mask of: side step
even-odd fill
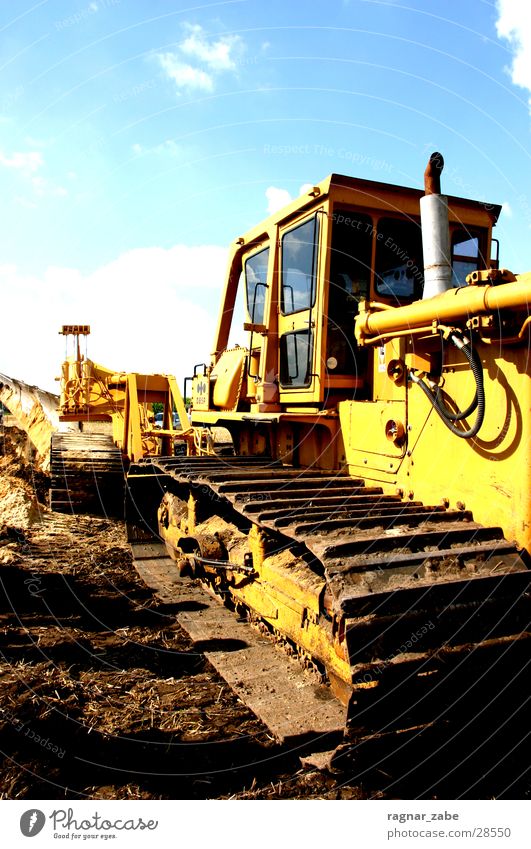
[[[278,743],[305,746],[310,743],[313,750],[325,750],[339,744],[343,737],[346,719],[346,708],[333,697],[328,687],[316,684],[295,660],[289,658],[267,638],[263,636],[248,623],[237,619],[234,614],[198,585],[180,577],[177,568],[161,543],[132,544],[133,557],[138,574],[148,586],[156,591],[163,603],[175,606],[177,620],[193,641],[196,648],[204,654],[215,669],[227,682],[238,696],[268,728]]]

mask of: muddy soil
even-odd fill
[[[302,768],[299,753],[277,745],[261,722],[241,703],[180,628],[173,615],[140,580],[133,567],[122,524],[106,518],[52,514],[45,506],[46,477],[36,474],[26,453],[24,436],[13,428],[0,433],[0,798],[11,799],[115,798],[120,799],[263,799],[456,798],[525,797],[529,796],[527,728],[519,719],[515,747],[493,767],[475,764],[474,774],[448,775],[437,786],[402,763],[394,774],[377,762],[360,762],[347,774],[334,776],[311,767]],[[477,771],[483,771],[480,793]]]

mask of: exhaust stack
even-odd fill
[[[423,299],[430,298],[452,288],[452,274],[449,231],[447,198],[441,194],[440,176],[444,165],[443,155],[438,152],[433,152],[424,174],[425,195],[420,199],[420,204],[423,250],[424,270],[424,288]]]

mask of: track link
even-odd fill
[[[57,433],[53,435],[51,446],[51,473],[50,506],[53,511],[67,513],[104,513],[110,515],[121,515],[123,511],[125,469],[121,451],[115,446],[111,436],[105,434],[81,433]]]

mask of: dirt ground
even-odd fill
[[[351,775],[334,775],[301,765],[299,753],[278,745],[257,718],[239,700],[190,641],[169,609],[145,586],[135,572],[121,522],[106,518],[55,514],[46,508],[47,477],[34,469],[24,434],[14,428],[3,428],[0,439],[0,799],[114,798],[119,799],[220,799],[529,798],[531,749],[524,695],[507,742],[497,749],[487,744],[479,760],[447,770],[444,749],[424,765],[424,775],[404,763],[397,747],[395,773],[377,760],[357,761]],[[432,782],[433,765],[444,778],[437,785]]]
[[[23,433],[8,427],[0,435],[0,582],[0,749],[3,754],[0,782],[1,798],[35,798],[202,799],[211,798],[361,798],[365,792],[312,769],[302,769],[298,754],[276,746],[267,730],[237,698],[193,646],[172,615],[141,582],[133,568],[122,525],[111,519],[53,514],[44,505],[47,478],[32,470]]]

